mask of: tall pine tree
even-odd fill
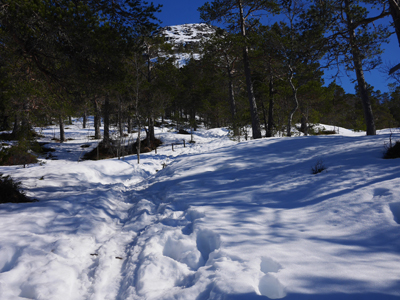
[[[249,52],[249,46],[247,42],[247,31],[257,23],[257,19],[256,14],[263,11],[266,12],[277,12],[278,6],[275,1],[271,0],[214,0],[210,5],[209,1],[199,8],[201,14],[201,18],[207,22],[216,21],[226,23],[231,31],[241,32],[240,33],[243,39],[243,44],[242,55],[245,75],[246,79],[247,93],[252,122],[252,134],[254,139],[261,138],[260,124],[255,96],[254,93],[250,63]]]

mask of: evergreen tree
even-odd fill
[[[254,95],[253,83],[251,77],[251,72],[249,54],[249,46],[247,42],[247,31],[257,23],[257,19],[254,18],[255,14],[261,11],[273,12],[277,12],[278,8],[277,4],[272,0],[214,0],[211,4],[208,2],[198,9],[201,14],[201,18],[207,22],[216,21],[227,23],[230,30],[240,32],[243,39],[242,55],[243,61],[244,71],[246,79],[247,92],[252,122],[252,133],[254,139],[261,138],[260,124],[255,96]]]
[[[160,8],[137,0],[59,0],[55,1],[45,0],[26,1],[22,0],[4,0],[0,9],[0,43],[5,46],[1,50],[15,57],[23,71],[30,74],[34,80],[44,80],[48,85],[49,98],[56,102],[55,107],[68,107],[75,98],[90,99],[96,102],[99,108],[99,99],[105,99],[105,107],[109,104],[110,96],[115,96],[118,84],[123,81],[125,76],[123,65],[126,57],[140,44],[143,33],[153,31],[157,26],[154,14]],[[105,123],[105,139],[109,140],[108,122]],[[104,116],[107,122],[109,109],[104,109]],[[63,116],[59,120],[62,141],[62,124]],[[99,137],[98,129],[95,136]]]
[[[361,99],[366,127],[367,135],[376,135],[376,129],[371,102],[368,92],[367,85],[364,75],[364,71],[373,69],[380,63],[381,43],[386,42],[390,34],[387,27],[380,25],[373,25],[373,22],[390,14],[384,5],[383,10],[379,15],[370,18],[368,8],[362,3],[373,4],[383,3],[383,1],[369,1],[347,0],[331,0],[329,1],[319,2],[310,10],[309,19],[324,24],[328,36],[326,42],[329,47],[329,53],[328,60],[335,61],[345,65],[347,70],[353,70],[356,74],[358,88]]]
[[[396,123],[395,122],[395,127],[400,127],[400,87],[396,87],[390,94],[390,97],[386,99],[384,104],[389,110],[391,114],[394,118]]]
[[[228,90],[227,97],[231,115],[231,122],[234,136],[238,136],[239,134],[237,111],[237,103],[236,94],[237,85],[239,85],[236,78],[241,75],[242,75],[239,70],[240,52],[240,44],[237,35],[231,34],[223,30],[218,30],[203,46],[204,50],[202,60],[203,64],[210,64],[214,70],[215,73],[220,73],[221,79],[227,84]]]
[[[281,78],[286,80],[291,91],[291,95],[293,103],[288,115],[287,136],[291,136],[291,132],[293,117],[299,107],[302,108],[302,128],[307,135],[307,124],[308,118],[307,105],[300,106],[299,90],[305,86],[311,86],[321,79],[322,73],[319,62],[326,50],[323,41],[323,29],[321,25],[317,24],[311,24],[303,19],[304,9],[304,4],[300,1],[286,1],[282,6],[282,10],[286,17],[287,23],[282,22],[276,23],[270,28],[265,28],[264,38],[268,44],[273,54],[274,59],[278,59],[280,64]]]

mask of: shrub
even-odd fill
[[[326,130],[324,129],[319,131],[315,134],[318,135],[330,135],[338,133],[334,130]]]
[[[393,145],[391,141],[391,139],[389,145],[385,145],[386,150],[384,156],[385,159],[390,159],[399,158],[400,156],[400,141],[395,141],[397,142]]]
[[[326,167],[324,165],[322,160],[318,160],[315,164],[311,169],[312,174],[317,174],[322,172],[322,171],[326,170]]]
[[[21,191],[21,183],[17,181],[15,181],[9,176],[5,176],[2,174],[0,174],[0,203],[18,203],[31,202],[35,201],[27,197],[23,191]]]
[[[23,165],[37,163],[38,161],[36,157],[36,156],[29,152],[30,150],[28,145],[24,142],[20,142],[16,145],[8,148],[3,148],[0,152],[0,165]]]
[[[103,141],[91,151],[84,154],[83,159],[86,160],[108,159],[110,158],[128,155],[137,154],[137,146],[136,142],[125,146],[123,144],[122,146],[117,143],[117,141],[111,141],[109,145],[106,147]],[[150,147],[147,147],[146,140],[141,141],[140,146],[140,152],[145,153],[150,152],[158,147],[162,144],[161,140],[155,139],[150,145]]]
[[[191,134],[189,132],[183,129],[179,129],[178,132],[179,134],[183,134],[187,135]]]

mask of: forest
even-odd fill
[[[0,138],[18,140],[20,145],[33,138],[32,127],[59,123],[59,142],[65,141],[64,126],[75,116],[83,117],[83,128],[89,115],[95,118],[95,139],[103,139],[102,146],[109,149],[114,141],[135,130],[147,132],[142,142],[149,148],[155,148],[154,124],[167,118],[173,120],[180,129],[195,130],[201,121],[207,128],[228,127],[233,138],[242,134],[244,128],[251,126],[253,139],[276,136],[292,136],[293,125],[306,135],[315,133],[312,124],[321,123],[362,131],[366,131],[367,135],[375,135],[377,129],[400,127],[400,88],[395,66],[391,70],[393,80],[389,93],[382,93],[365,80],[364,72],[382,66],[380,56],[382,43],[386,43],[390,35],[400,32],[398,0],[377,1],[328,0],[324,1],[278,0],[216,0],[206,3],[198,9],[205,23],[219,25],[211,36],[194,45],[172,45],[160,33],[160,23],[155,16],[163,7],[138,0],[1,0],[0,7],[0,90],[0,131],[9,131]],[[328,69],[356,74],[355,94],[348,93],[334,80],[327,86],[323,75]],[[183,66],[177,67],[176,52],[197,53]],[[118,129],[117,135],[109,133],[111,125]],[[388,26],[376,23],[386,17]],[[104,131],[102,136],[99,123],[103,121]],[[274,23],[267,21],[273,17],[280,20]]]
[[[386,42],[400,35],[400,0],[375,1],[335,0],[210,0],[197,9],[204,23],[162,27],[157,15],[164,7],[140,0],[0,0],[0,299],[127,300],[276,300],[400,300],[400,294],[400,163],[400,64],[386,65],[380,57]],[[390,76],[388,92],[381,92],[365,79],[364,72],[382,68],[382,77]],[[327,74],[353,75],[354,94],[345,89],[338,78]]]

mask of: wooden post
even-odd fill
[[[186,147],[184,138],[183,141],[184,147]]]
[[[174,151],[174,144],[172,142],[172,151]]]

